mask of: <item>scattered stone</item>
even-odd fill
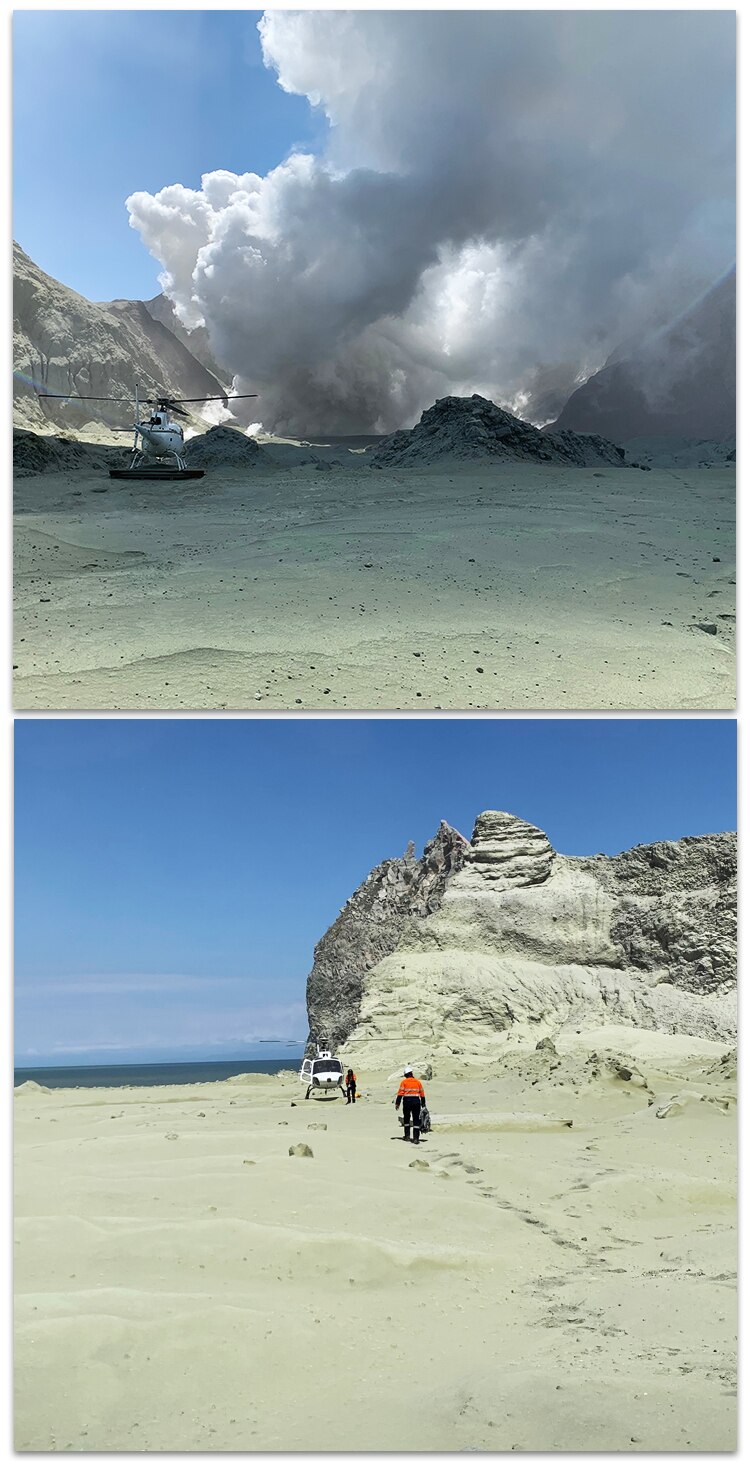
[[[313,1151],[307,1144],[301,1143],[290,1147],[288,1152],[290,1157],[300,1157],[313,1158]]]

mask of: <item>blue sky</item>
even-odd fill
[[[303,99],[284,93],[262,61],[257,25],[261,11],[67,11],[16,11],[13,22],[14,237],[41,268],[90,299],[149,298],[158,292],[158,267],[128,223],[124,199],[135,190],[155,191],[172,182],[199,187],[201,174],[217,168],[265,173],[297,146],[315,151],[326,124]]]
[[[304,986],[315,943],[369,869],[385,857],[401,854],[411,838],[420,851],[443,817],[468,836],[478,811],[505,808],[541,826],[563,854],[614,853],[633,844],[735,827],[735,730],[730,721],[688,720],[315,720],[179,720],[19,720],[15,740],[16,1054],[23,1061],[78,1061],[202,1053],[210,1056],[236,1055],[252,1037],[305,1037]]]

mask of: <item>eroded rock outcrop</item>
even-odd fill
[[[566,430],[540,430],[475,393],[470,397],[445,397],[423,412],[418,424],[411,430],[399,431],[384,439],[371,453],[369,460],[371,467],[425,466],[458,460],[497,460],[582,466],[606,463],[622,467],[625,456],[624,449],[597,435],[586,435]]]
[[[469,842],[444,821],[418,860],[411,845],[402,858],[385,860],[372,871],[347,902],[337,919],[315,947],[314,964],[307,985],[307,1002],[311,1041],[338,1046],[355,1030],[359,1016],[365,977],[381,960],[395,950],[409,917],[424,918],[438,910],[449,878],[461,867]]]
[[[641,846],[614,857],[571,857],[557,854],[542,831],[513,815],[488,811],[478,817],[470,845],[445,824],[419,862],[412,855],[380,865],[359,888],[317,948],[307,991],[312,1036],[342,1044],[364,1064],[390,1068],[405,1057],[423,1065],[442,1055],[465,1059],[499,1057],[509,1034],[525,1038],[616,1023],[730,1041],[736,1032],[736,835],[725,833]]]

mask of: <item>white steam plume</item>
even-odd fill
[[[162,283],[185,326],[206,325],[215,355],[243,388],[260,392],[253,409],[266,428],[288,432],[389,430],[413,421],[422,407],[449,391],[482,391],[541,420],[554,414],[578,380],[598,367],[622,339],[669,318],[726,268],[734,254],[734,16],[729,12],[412,12],[270,11],[260,22],[264,58],[283,88],[324,109],[330,125],[323,156],[294,154],[266,176],[213,172],[197,191],[177,184],[127,199],[132,223],[163,268]]]

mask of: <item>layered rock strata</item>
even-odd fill
[[[405,1059],[424,1064],[442,1056],[467,1060],[500,1057],[510,1038],[528,1038],[612,1024],[732,1041],[736,1032],[736,835],[727,832],[638,847],[617,856],[573,857],[556,854],[542,830],[508,813],[488,812],[478,817],[470,845],[445,824],[419,862],[411,855],[378,866],[349,901],[317,947],[308,989],[311,1037],[345,1045],[364,1064],[388,1068]]]

